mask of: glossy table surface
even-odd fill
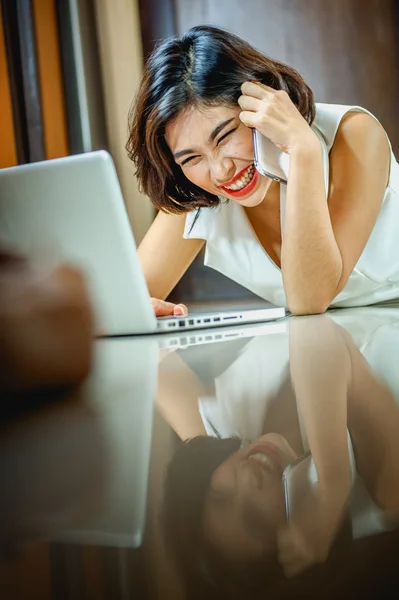
[[[349,597],[396,598],[399,569],[399,306],[335,310],[321,316],[293,318],[250,326],[214,329],[185,335],[140,336],[95,341],[93,372],[80,389],[38,397],[4,398],[0,442],[0,598],[80,599],[171,598],[326,598]]]

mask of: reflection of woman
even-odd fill
[[[294,69],[264,56],[238,37],[216,28],[201,26],[190,30],[180,39],[167,40],[156,49],[149,60],[132,116],[128,150],[137,167],[137,175],[144,191],[161,211],[139,249],[140,258],[151,295],[162,300],[166,297],[206,242],[205,262],[274,304],[287,306],[296,314],[323,312],[329,306],[358,306],[399,298],[399,263],[397,247],[397,224],[399,220],[399,170],[383,128],[371,114],[359,107],[314,104],[312,91]],[[268,138],[291,159],[287,187],[257,173],[254,167],[253,128]],[[184,308],[153,300],[157,314],[179,313]]]
[[[356,460],[356,466],[376,504],[387,512],[395,512],[399,505],[399,487],[394,474],[399,458],[399,410],[389,389],[373,376],[362,356],[354,346],[349,335],[326,317],[315,317],[303,320],[292,320],[290,327],[290,367],[291,385],[283,382],[274,398],[268,398],[262,436],[250,444],[240,448],[240,440],[198,437],[189,442],[177,455],[170,467],[166,489],[165,515],[169,540],[173,541],[176,554],[188,570],[198,566],[198,561],[204,560],[211,572],[215,564],[232,572],[257,564],[265,576],[267,562],[278,573],[275,563],[276,556],[287,575],[295,575],[315,563],[325,560],[342,522],[351,488],[351,453],[348,449],[348,428]],[[286,523],[282,479],[282,472],[287,465],[305,452],[309,446],[317,473],[317,484],[306,489],[290,523]],[[241,377],[251,387],[249,376],[242,370]],[[259,354],[259,364],[267,364],[267,356]]]

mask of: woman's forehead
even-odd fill
[[[165,136],[169,147],[173,153],[191,146],[206,143],[212,130],[220,123],[234,117],[238,116],[240,110],[239,107],[230,107],[223,104],[218,106],[200,106],[190,107],[182,112],[170,123],[166,127]]]

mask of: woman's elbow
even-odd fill
[[[324,314],[329,307],[330,303],[323,300],[317,299],[306,298],[302,299],[296,298],[288,299],[288,308],[291,314],[298,316],[311,315],[315,315]]]

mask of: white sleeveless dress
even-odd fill
[[[291,384],[283,385],[289,375],[289,330],[286,322],[284,329],[271,335],[265,335],[254,337],[242,348],[234,361],[214,380],[214,392],[206,396],[198,396],[198,407],[207,435],[223,438],[237,436],[244,440],[253,441],[264,433],[264,425],[271,402],[278,398],[281,402],[287,394],[293,395]],[[399,309],[391,308],[365,307],[355,310],[338,310],[329,312],[329,317],[348,332],[378,378],[382,380],[392,391],[399,405],[399,378],[396,358],[399,352]],[[390,530],[392,525],[383,511],[374,503],[361,478],[357,476],[355,456],[350,435],[348,431],[348,454],[351,470],[351,478],[353,487],[350,512],[354,539]],[[313,460],[310,460],[307,467],[307,476],[310,486],[317,482],[317,473]],[[308,449],[306,429],[298,412],[298,416],[304,449]]]
[[[196,211],[187,215],[184,235],[185,239],[193,238],[206,240],[205,257],[204,263],[227,276],[267,301],[279,306],[287,306],[281,271],[268,255],[258,240],[242,206],[232,201],[221,203],[216,209],[202,208],[195,224]],[[332,302],[332,307],[349,307],[369,305],[399,299],[399,167],[391,148],[391,159],[389,180],[379,215],[369,239],[345,287]],[[350,111],[369,112],[361,107],[323,104],[317,103],[316,108],[316,116],[312,128],[320,140],[322,148],[326,191],[329,184],[329,153],[333,145],[338,127],[343,116]],[[286,198],[286,188],[281,184],[280,193],[281,226],[283,230]]]

